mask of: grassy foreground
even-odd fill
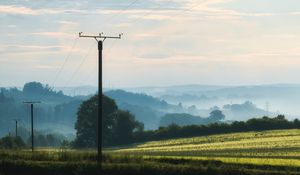
[[[300,174],[300,130],[277,130],[275,131],[253,132],[228,134],[189,138],[149,142],[138,144],[124,148],[107,149],[104,154],[102,165],[104,174],[115,175],[152,175],[156,174],[165,175],[191,175],[195,174],[212,175],[231,175],[240,174],[253,175]],[[98,174],[99,167],[96,162],[96,155],[95,151],[63,150],[44,149],[32,153],[28,150],[12,151],[0,151],[0,174],[9,175],[31,175],[35,174],[52,175],[78,175],[85,174],[89,175]]]

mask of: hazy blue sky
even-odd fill
[[[120,1],[106,0],[0,0],[0,86],[21,86],[26,82],[34,80],[56,86],[97,85],[97,50],[95,41],[77,37],[79,31],[95,34],[102,32],[109,35],[124,33],[123,40],[109,40],[105,41],[104,60],[104,78],[106,87],[150,86],[184,84],[221,84],[226,85],[249,84],[284,83],[300,83],[300,0],[124,0]],[[58,73],[63,64],[65,65],[60,73]],[[70,52],[69,59],[65,61]],[[73,51],[70,51],[74,44]]]

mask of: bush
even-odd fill
[[[0,148],[5,149],[18,149],[25,148],[26,146],[25,142],[20,138],[22,137],[17,137],[7,136],[3,138],[0,141]]]

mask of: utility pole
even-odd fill
[[[266,111],[268,118],[269,116],[269,102],[267,100],[266,105]]]
[[[18,135],[18,119],[14,119],[15,123],[15,136],[17,139]]]
[[[39,101],[27,101],[22,103],[30,104],[31,110],[31,141],[32,145],[31,143],[32,153],[34,150],[34,137],[33,122],[33,108],[34,104],[38,103],[42,103]]]
[[[102,168],[101,164],[102,160],[102,122],[103,108],[102,91],[103,93],[102,76],[102,58],[103,42],[107,39],[121,39],[121,36],[124,34],[120,34],[117,36],[106,36],[102,34],[104,33],[99,33],[99,35],[83,35],[82,32],[79,32],[79,37],[93,38],[97,41],[98,45],[98,89],[98,108],[97,135],[97,140],[96,138],[97,144],[97,160],[100,165],[101,170]]]

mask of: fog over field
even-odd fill
[[[205,85],[195,84],[193,85],[161,86],[124,88],[114,88],[117,89],[122,89],[129,92],[146,94],[165,101],[176,106],[180,103],[187,108],[193,106],[193,105],[202,112],[196,113],[198,115],[204,116],[208,115],[208,109],[212,108],[216,106],[221,109],[226,105],[243,104],[248,101],[252,103],[258,108],[265,111],[264,115],[271,115],[284,114],[289,119],[299,118],[300,114],[299,108],[300,100],[300,84],[277,84],[257,85],[233,86],[211,85]],[[83,87],[74,87],[56,88],[59,90],[63,90],[64,93],[71,96],[78,95],[87,95],[97,91],[97,87],[93,86],[87,86]],[[249,111],[244,111],[249,113],[245,116],[247,114],[240,116],[232,116],[231,114],[227,114],[226,119],[231,120],[244,120],[253,117],[259,117]],[[112,89],[105,89],[106,92],[112,90]]]
[[[300,117],[300,112],[299,108],[300,100],[300,84],[279,84],[257,85],[237,86],[205,85],[195,84],[193,85],[163,86],[123,88],[114,88],[117,89],[122,89],[129,92],[138,93],[143,93],[165,101],[171,104],[177,105],[181,102],[186,108],[195,105],[199,109],[205,110],[216,106],[222,109],[224,105],[242,104],[248,101],[252,102],[257,108],[264,110],[266,115],[286,114],[287,118],[292,119]],[[97,92],[97,87],[93,86],[86,86],[82,87],[65,87],[57,88],[57,90],[61,90],[66,94],[71,96],[78,95],[88,95]],[[243,117],[235,117],[227,116],[227,119],[232,120],[243,120]],[[105,91],[109,91],[113,88],[105,89]],[[250,112],[249,117],[252,116]]]
[[[208,109],[212,107],[216,106],[222,109],[223,105],[242,104],[248,101],[252,102],[256,107],[262,109],[266,111],[266,115],[278,114],[278,113],[287,115],[290,120],[300,115],[299,107],[300,97],[300,85],[296,84],[272,84],[268,85],[260,85],[238,86],[191,85],[174,86],[162,87],[151,87],[131,88],[125,89],[132,92],[144,93],[151,95],[160,99],[166,100],[168,103],[175,104],[181,103],[185,106],[190,106],[195,105],[199,109]],[[227,119],[238,120],[242,119],[244,118],[235,117],[233,118],[229,118]]]

